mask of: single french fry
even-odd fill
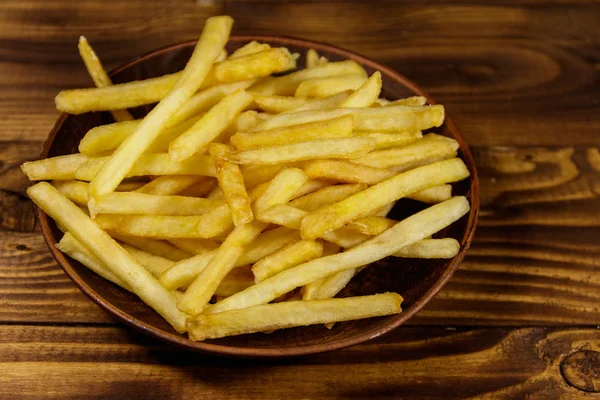
[[[303,300],[326,300],[335,297],[350,281],[356,274],[360,268],[351,269],[339,272],[327,277],[311,283],[305,286],[304,289]]]
[[[366,132],[362,131],[353,133],[357,136],[368,137],[375,140],[375,148],[376,150],[407,145],[417,141],[423,137],[422,132],[418,131],[399,133]]]
[[[215,241],[208,239],[170,239],[169,242],[178,248],[183,250],[191,254],[196,255],[204,254],[216,249],[219,245]]]
[[[238,49],[232,53],[228,58],[233,59],[238,58],[249,54],[256,53],[262,51],[268,50],[272,47],[265,43],[260,43],[256,41],[251,41]]]
[[[126,244],[123,244],[122,247],[132,256],[134,260],[141,264],[149,272],[157,279],[161,276],[162,273],[172,267],[175,263],[174,261],[149,253]]]
[[[252,96],[244,91],[240,90],[226,96],[202,116],[199,121],[171,143],[169,147],[169,156],[174,161],[181,161],[187,159],[206,146],[225,130],[226,127],[231,124],[234,118],[252,102]]]
[[[312,48],[307,51],[306,56],[306,68],[313,68],[322,65],[329,63],[327,58],[323,56],[319,56],[319,54]]]
[[[249,197],[244,184],[244,180],[242,174],[238,165],[226,161],[218,172],[218,179],[228,205],[232,214],[233,221],[235,226],[239,226],[250,222],[254,219]]]
[[[451,185],[447,184],[432,187],[415,193],[409,196],[409,198],[429,204],[433,204],[441,202],[447,200],[452,197],[452,189]]]
[[[425,97],[421,96],[412,96],[414,97],[410,97],[393,101],[388,104],[385,105],[388,106],[394,106],[398,105],[411,106],[422,106],[426,104],[427,103],[427,99]]]
[[[339,272],[359,267],[378,260],[398,252],[402,248],[421,240],[437,232],[456,221],[468,212],[470,208],[468,201],[465,197],[460,196],[432,206],[405,219],[383,233],[355,247],[338,254],[313,260],[282,272],[268,279],[250,287],[204,310],[204,314],[213,314],[235,309],[245,308],[266,303],[296,288]]]
[[[442,160],[455,157],[458,147],[458,143],[453,139],[432,133],[426,135],[421,139],[405,146],[375,151],[352,161],[354,162],[380,168],[390,168],[397,173],[436,161]]]
[[[280,272],[313,259],[320,257],[323,251],[323,246],[321,242],[312,240],[299,240],[289,244],[283,248],[262,259],[253,265],[252,270],[256,282],[262,281]]]
[[[287,166],[286,164],[276,164],[272,165],[244,165],[240,166],[242,174],[244,178],[244,183],[247,188],[253,188],[261,184],[269,181],[274,178],[277,174]]]
[[[230,153],[226,158],[229,161],[240,164],[273,164],[325,158],[357,158],[371,151],[375,146],[374,141],[368,138],[356,137],[350,137],[348,138],[326,139],[314,140],[286,145],[282,145],[265,148],[245,150]]]
[[[458,253],[460,249],[460,245],[456,239],[450,238],[443,238],[441,239],[424,239],[409,246],[404,247],[392,255],[396,257],[407,258],[438,259],[449,259],[455,257]]]
[[[164,272],[159,278],[159,282],[166,288],[169,290],[174,290],[188,285],[205,269],[216,253],[216,249],[181,261],[175,264],[169,269]]]
[[[90,159],[82,154],[72,154],[63,156],[53,157],[35,161],[26,162],[21,165],[21,169],[26,176],[32,181],[43,180],[73,180],[78,169]]]
[[[93,49],[84,36],[80,36],[78,46],[79,52],[89,74],[97,87],[105,87],[110,86],[113,84],[111,80],[104,69],[100,60]],[[110,112],[116,121],[126,121],[135,119],[127,110],[114,110]]]
[[[239,309],[208,315],[202,315],[188,320],[187,327],[191,340],[199,341],[230,336],[306,325],[331,323],[380,316],[396,314],[401,312],[402,297],[394,292],[375,295],[323,300],[295,301],[290,301],[273,304],[258,305],[250,308]],[[233,296],[240,295],[243,291]]]
[[[152,153],[150,154],[143,154],[126,174],[126,177],[130,177],[152,175],[156,176],[163,175],[183,175],[216,176],[216,171],[209,157],[204,155],[198,155],[183,161],[177,162],[172,161],[167,153]],[[110,162],[110,157],[98,157],[96,158],[91,158],[77,169],[74,177],[79,180],[90,181],[90,186],[107,163]]]
[[[375,108],[338,108],[326,110],[311,110],[286,113],[275,115],[258,125],[254,130],[266,130],[309,122],[326,120],[351,113],[354,117],[354,131],[383,132],[401,132],[423,130],[440,126],[444,120],[444,107],[440,105],[418,107],[406,106],[395,106]]]
[[[210,155],[212,161],[217,171],[224,165],[225,161],[224,156],[230,152],[231,152],[231,148],[228,144],[220,143],[210,143],[208,147],[208,151]]]
[[[185,103],[198,89],[208,74],[215,60],[226,44],[233,22],[232,18],[225,16],[208,18],[194,51],[179,80],[173,88],[143,120],[135,132],[125,141],[119,147],[101,168],[90,183],[90,193],[93,198],[112,192],[127,175],[142,154],[163,131],[167,122]]]
[[[346,226],[355,230],[363,234],[373,236],[377,235],[381,233],[395,225],[398,222],[384,217],[372,216],[367,216],[358,219],[347,224]]]
[[[328,77],[308,79],[300,83],[295,92],[295,97],[314,97],[321,98],[328,97],[347,90],[355,90],[361,87],[366,81],[366,77],[362,74],[349,74],[345,75],[341,75]]]
[[[150,215],[167,215],[176,216],[201,215],[210,211],[224,203],[222,201],[191,197],[177,196],[149,195],[150,194],[127,192],[114,192],[98,198],[88,204],[89,209],[92,216],[102,213],[107,214]]]
[[[347,90],[332,95],[327,97],[319,98],[299,98],[304,100],[305,104],[296,108],[291,109],[285,112],[297,112],[311,110],[322,110],[334,108],[338,107],[340,103],[346,99],[352,92],[351,90]]]
[[[87,206],[88,198],[88,183],[74,180],[70,181],[53,181],[52,185],[70,200],[76,204],[80,206]]]
[[[204,197],[208,195],[215,187],[218,187],[217,179],[210,177],[202,177],[201,176],[202,180],[178,193],[179,195],[193,197]]]
[[[219,200],[224,200],[224,194],[222,189],[218,186],[216,186],[211,192],[206,195],[207,200],[208,199]]]
[[[186,315],[175,308],[175,298],[145,269],[141,266],[120,246],[105,232],[100,229],[87,215],[48,183],[42,182],[28,188],[27,193],[34,203],[56,221],[63,226],[101,261],[109,270],[123,281],[147,304],[160,314],[179,332],[184,332]]]
[[[69,232],[66,232],[60,241],[56,246],[59,250],[76,260],[103,278],[131,292],[131,288],[120,278],[117,276],[110,270],[82,244]]]
[[[370,107],[377,99],[381,91],[382,83],[381,73],[377,71],[359,87],[345,100],[340,103],[338,107],[352,107],[356,108],[363,107]]]
[[[385,217],[389,214],[396,204],[397,201],[393,201],[382,207],[374,211],[371,215],[376,216]]]
[[[275,204],[285,204],[294,198],[300,188],[307,182],[308,178],[302,170],[295,168],[283,168],[269,183],[266,189],[256,200],[252,205],[255,216],[257,219],[259,215],[270,207]]]
[[[303,238],[312,239],[323,237],[324,233],[338,228],[349,222],[361,217],[366,216],[389,203],[429,187],[461,180],[469,176],[469,171],[462,160],[456,158],[454,159],[441,161],[411,170],[397,175],[349,197],[337,203],[313,212],[302,220],[301,233]]]
[[[292,54],[285,48],[271,48],[267,50],[252,53],[229,59],[220,63],[217,63],[211,72],[216,82],[233,82],[258,78],[268,76],[274,73],[283,72],[296,67],[296,62]]]
[[[143,250],[147,252],[173,261],[180,261],[191,257],[193,253],[188,252],[176,247],[171,244],[161,240],[157,240],[140,237],[123,235],[116,232],[109,232],[109,234],[112,238],[120,242],[125,243],[133,247]]]
[[[306,163],[303,169],[308,176],[313,179],[321,179],[345,183],[361,183],[370,185],[378,183],[395,175],[394,173],[386,169],[376,168],[354,163],[350,161],[340,160],[314,160]]]
[[[354,61],[348,60],[349,61],[331,62],[320,66],[291,73],[287,75],[266,80],[263,82],[258,82],[249,89],[251,92],[263,95],[284,95],[286,96],[293,95],[301,82],[309,79],[336,76],[343,74],[362,74],[366,79],[366,73],[362,67]]]
[[[294,196],[293,199],[295,199],[311,193],[318,190],[322,188],[330,185],[331,184],[323,180],[313,179],[309,179],[303,184]]]
[[[352,136],[353,126],[353,118],[350,114],[340,117],[325,121],[320,121],[258,132],[239,132],[233,135],[230,139],[232,144],[239,150],[254,149],[264,147],[283,145],[289,144],[329,138],[342,138]]]
[[[176,176],[167,175],[158,177],[136,190],[137,193],[141,193],[153,195],[176,195],[197,184],[207,181],[212,178],[192,175],[178,175]]]
[[[327,186],[313,192],[297,198],[293,200],[288,204],[291,206],[306,211],[314,211],[320,208],[333,204],[346,198],[367,188],[367,185],[359,184],[345,184],[339,185]]]
[[[305,98],[288,96],[262,95],[255,93],[253,93],[254,100],[259,108],[267,112],[276,114],[284,112],[317,109],[324,109],[336,107],[350,95],[351,91],[345,91],[323,98]]]

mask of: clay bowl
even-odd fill
[[[322,325],[281,330],[270,334],[261,333],[200,342],[193,342],[175,332],[162,318],[133,295],[104,280],[56,249],[55,245],[63,235],[53,221],[41,211],[37,211],[43,235],[54,257],[65,272],[88,297],[107,312],[126,324],[160,340],[191,350],[228,356],[263,358],[305,355],[338,349],[360,343],[382,335],[401,325],[421,309],[445,284],[460,264],[473,238],[479,205],[477,176],[469,148],[451,120],[446,118],[445,124],[434,131],[456,139],[460,144],[460,156],[472,172],[470,179],[454,184],[454,194],[467,196],[471,205],[470,213],[436,236],[456,238],[462,245],[459,254],[451,260],[422,260],[390,258],[378,262],[376,266],[364,269],[339,296],[365,295],[391,291],[399,293],[404,297],[403,312],[398,315],[335,324],[330,331]],[[351,59],[362,65],[370,75],[376,70],[381,71],[383,79],[383,96],[391,100],[414,95],[426,96],[430,103],[435,103],[421,88],[397,72],[352,52],[328,45],[299,39],[264,36],[231,37],[227,50],[230,52],[253,39],[276,46],[286,46],[292,51],[305,55],[307,49],[313,48],[332,61]],[[138,58],[110,73],[116,83],[149,78],[182,70],[196,43],[191,41],[160,49]],[[92,127],[113,122],[108,112],[98,112],[79,115],[62,114],[55,124],[42,150],[41,158],[74,153],[81,138]],[[390,216],[397,219],[422,209],[423,205],[409,200],[399,201]],[[140,118],[149,111],[148,107],[132,110]]]

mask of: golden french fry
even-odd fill
[[[331,185],[327,182],[322,180],[314,179],[309,179],[303,184],[294,196],[293,199],[295,199],[314,192],[322,188]]]
[[[254,100],[258,107],[264,111],[277,114],[278,113],[295,111],[332,108],[336,107],[350,95],[351,91],[344,91],[327,97],[321,98],[303,98],[287,96],[266,95],[262,95],[255,93],[253,94]]]
[[[53,181],[52,185],[70,200],[76,204],[80,206],[87,206],[88,198],[88,183],[74,180],[70,181]]]
[[[256,53],[262,51],[268,50],[272,47],[265,43],[260,43],[256,41],[251,41],[238,49],[232,53],[228,58],[233,59],[238,58],[249,54]]]
[[[390,168],[397,173],[436,161],[442,160],[455,157],[458,147],[458,143],[453,139],[443,136],[435,134],[427,134],[421,139],[405,146],[375,151],[362,157],[353,160],[354,162],[380,168]]]
[[[371,215],[376,216],[384,217],[388,215],[394,207],[395,206],[397,201],[393,201],[373,212]]]
[[[123,244],[122,247],[132,256],[134,260],[138,262],[156,278],[160,277],[162,273],[172,267],[175,263],[174,261],[149,253],[126,244]]]
[[[356,108],[363,107],[369,107],[376,101],[381,91],[382,83],[381,73],[377,71],[359,87],[345,100],[340,103],[338,107],[352,107]]]
[[[185,103],[197,90],[208,74],[215,60],[227,42],[233,21],[230,17],[222,16],[208,18],[195,49],[180,78],[173,88],[143,120],[135,132],[124,142],[120,146],[94,177],[90,184],[90,193],[93,198],[112,192],[127,175],[142,154],[163,131],[167,122]]]
[[[362,244],[338,254],[313,260],[282,272],[264,281],[250,287],[206,309],[204,314],[212,314],[266,303],[296,288],[338,272],[355,268],[368,264],[398,252],[402,248],[421,240],[435,233],[456,221],[468,212],[470,207],[466,198],[460,196],[432,206],[401,221],[392,228]]]
[[[147,304],[162,316],[179,332],[184,332],[186,315],[175,308],[175,298],[145,269],[141,266],[120,246],[105,232],[100,229],[87,215],[48,183],[42,182],[27,189],[28,196],[45,212],[60,224],[67,228],[69,232],[97,257],[110,271],[124,282]]]
[[[173,176],[167,175],[169,176],[160,176],[136,190],[137,193],[141,193],[155,195],[176,195],[197,184],[205,182],[213,178],[190,175],[181,175]]]
[[[193,197],[204,197],[208,195],[214,188],[218,186],[217,179],[210,177],[202,177],[201,176],[202,180],[178,193],[179,195]]]
[[[323,251],[323,246],[321,242],[312,240],[298,240],[271,254],[262,259],[253,265],[252,270],[256,282],[262,281],[284,270],[316,258],[320,257]]]
[[[66,232],[60,241],[56,246],[59,250],[76,260],[103,278],[131,292],[132,291],[130,287],[110,270],[82,244],[76,239],[73,236],[70,232]]]
[[[216,186],[211,192],[207,194],[206,198],[210,199],[219,200],[224,200],[224,194],[222,189],[218,186]]]
[[[460,249],[460,245],[457,240],[450,238],[444,238],[440,239],[425,239],[403,248],[391,255],[396,257],[407,258],[440,259],[449,259],[455,257],[458,253]]]
[[[355,230],[363,234],[373,236],[377,235],[381,233],[395,225],[398,222],[384,217],[372,216],[366,216],[368,217],[363,217],[349,223],[346,226]]]
[[[226,96],[200,118],[201,119],[180,136],[171,142],[169,149],[169,156],[174,161],[181,161],[187,159],[197,152],[205,147],[227,128],[232,123],[234,118],[252,102],[252,96],[246,92],[240,90]]]
[[[230,153],[226,158],[229,161],[240,164],[273,164],[324,158],[357,158],[367,153],[373,149],[375,145],[374,141],[368,138],[356,137],[347,137],[349,138],[326,139],[314,140],[286,145],[273,146],[265,148],[245,150]]]
[[[286,112],[295,112],[311,110],[323,110],[338,107],[340,102],[344,101],[353,91],[348,90],[346,91],[340,92],[330,96],[321,98],[299,98],[304,100],[305,104],[300,106],[296,108],[291,109]]]
[[[385,105],[388,106],[394,106],[398,105],[411,106],[422,106],[426,104],[428,100],[424,97],[420,96],[412,96],[414,97],[410,97],[393,101],[388,104]]]
[[[322,65],[329,63],[327,58],[323,56],[319,56],[319,54],[312,48],[307,51],[306,58],[306,68],[313,68]]]
[[[254,284],[254,280],[251,274],[244,275],[235,273],[236,270],[234,270],[223,279],[219,285],[215,292],[215,296],[228,297],[241,291],[245,289]]]
[[[107,214],[152,215],[170,215],[174,216],[203,215],[224,203],[218,200],[212,200],[201,198],[178,196],[150,195],[149,194],[128,192],[114,192],[98,198],[88,204],[89,209],[92,216],[102,213]]]
[[[321,98],[328,97],[347,90],[355,90],[361,87],[366,81],[366,77],[361,74],[349,74],[345,75],[341,75],[328,77],[308,79],[300,83],[295,92],[295,97],[314,97]]]
[[[264,77],[275,73],[287,71],[296,67],[296,62],[292,54],[285,48],[269,48],[271,49],[252,53],[232,58],[216,64],[212,72],[216,82],[234,82]]]
[[[130,177],[152,175],[185,175],[216,176],[216,171],[209,157],[204,155],[198,155],[183,161],[177,162],[172,161],[167,153],[152,153],[150,154],[143,154],[126,174],[126,177]],[[75,178],[86,181],[90,181],[91,186],[94,180],[110,160],[110,157],[98,157],[96,158],[91,158],[77,169],[75,174]]]
[[[360,132],[355,132],[355,135],[364,137],[368,137],[375,140],[375,149],[386,149],[391,147],[395,147],[407,145],[417,141],[423,137],[422,132],[420,131],[397,133],[366,132],[362,131]]]
[[[447,200],[452,197],[452,189],[451,185],[447,184],[432,187],[415,193],[409,196],[408,197],[414,200],[420,201],[425,203],[432,204],[438,203]]]
[[[189,285],[206,267],[216,253],[216,249],[181,261],[167,270],[159,277],[159,281],[163,286],[169,290],[174,290]]]
[[[169,242],[178,248],[183,250],[191,254],[197,255],[204,254],[216,249],[219,245],[215,241],[208,239],[170,239]]]
[[[350,114],[340,117],[325,121],[320,121],[258,132],[239,132],[233,135],[230,139],[232,144],[239,150],[253,149],[272,146],[283,145],[321,139],[332,138],[340,138],[352,136],[353,126],[353,118]]]
[[[378,183],[395,175],[394,173],[386,169],[382,169],[354,163],[350,161],[340,160],[314,160],[306,163],[303,169],[308,176],[313,179],[322,179],[336,182],[349,183],[361,183],[370,185]]]
[[[231,148],[228,144],[218,143],[210,143],[208,147],[208,151],[210,155],[212,161],[217,171],[223,166],[226,161],[224,160],[224,156],[230,152],[231,152]]]
[[[291,73],[287,75],[270,79],[257,83],[249,89],[251,92],[263,95],[293,95],[301,82],[309,79],[336,76],[343,74],[362,74],[366,79],[366,73],[360,65],[353,61],[332,62],[320,66]]]
[[[311,283],[305,286],[303,297],[302,300],[326,300],[335,297],[350,281],[356,274],[360,268],[351,269],[339,272],[327,277]]]
[[[101,214],[97,215],[94,221],[104,229],[126,235],[133,236],[164,239],[181,238],[212,238],[224,232],[233,225],[230,211],[226,203],[217,207],[205,214],[198,216],[177,216],[155,215],[133,215]]]
[[[429,187],[461,180],[469,176],[469,171],[462,160],[456,158],[454,159],[441,161],[411,170],[397,175],[349,197],[337,203],[313,212],[302,220],[301,231],[302,237],[308,239],[323,237],[324,233],[338,228],[349,222],[361,217],[367,216],[389,203]]]
[[[242,174],[238,165],[226,161],[218,172],[218,177],[219,183],[231,212],[234,224],[236,226],[242,225],[250,222],[254,218],[248,194],[244,185],[244,180]]]
[[[291,206],[306,211],[314,211],[318,209],[340,201],[358,192],[367,188],[367,185],[359,184],[345,184],[339,185],[327,186],[313,192],[297,198],[293,200],[288,204]]]
[[[176,247],[171,244],[164,241],[132,236],[123,235],[116,232],[108,232],[111,237],[116,240],[155,255],[174,261],[180,261],[191,257],[193,253],[187,252]]]
[[[389,106],[392,102],[391,101],[384,98],[378,98],[372,106],[375,107]]]
[[[113,84],[111,80],[104,69],[100,60],[93,49],[89,44],[85,36],[80,36],[78,46],[79,52],[89,74],[97,87],[105,87],[110,86]],[[116,121],[126,121],[135,119],[127,110],[114,110],[110,112]]]
[[[240,166],[242,174],[244,178],[244,183],[247,188],[253,188],[261,184],[269,181],[274,178],[277,174],[287,166],[286,164],[278,164],[274,165],[244,165]]]
[[[72,154],[69,155],[54,157],[30,162],[26,162],[21,165],[21,169],[29,179],[33,181],[42,180],[73,180],[78,169],[90,159],[82,154]]]
[[[394,292],[375,295],[323,300],[291,301],[272,304],[258,305],[249,308],[239,309],[208,315],[202,315],[188,320],[187,327],[191,339],[195,341],[218,338],[235,335],[316,324],[331,323],[401,313],[402,297]],[[233,296],[240,295],[243,291]]]
[[[294,198],[300,188],[307,182],[308,178],[302,170],[295,168],[284,168],[270,181],[265,190],[256,200],[253,204],[253,210],[256,217],[273,205],[278,204],[285,204]]]

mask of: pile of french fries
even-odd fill
[[[66,233],[56,247],[111,282],[135,294],[168,321],[178,333],[188,332],[192,341],[313,324],[331,325],[336,322],[401,313],[401,295],[393,293],[343,298],[334,298],[363,267],[384,257],[427,258],[452,258],[459,252],[459,243],[452,238],[434,239],[430,237],[465,215],[470,207],[465,197],[453,197],[451,184],[469,177],[469,170],[457,155],[458,143],[452,139],[424,131],[444,123],[444,107],[426,104],[422,96],[390,101],[380,98],[382,83],[380,72],[370,75],[355,61],[330,62],[312,49],[306,54],[306,69],[295,71],[298,55],[265,43],[250,42],[229,55],[225,51],[233,22],[229,16],[209,17],[189,62],[182,72],[145,80],[113,85],[86,39],[80,38],[79,51],[97,88],[61,91],[56,98],[57,109],[73,114],[109,110],[117,122],[91,129],[80,142],[79,153],[24,163],[22,169],[32,181],[43,181],[28,188],[28,195]],[[429,204],[427,208],[399,222],[385,217],[400,198],[409,198]],[[158,102],[145,118],[136,121],[126,109]]]

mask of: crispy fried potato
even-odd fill
[[[420,96],[412,96],[414,97],[410,97],[393,101],[386,105],[387,106],[394,106],[398,105],[411,106],[422,106],[426,104],[428,100],[424,97]]]
[[[178,248],[183,250],[190,254],[197,255],[204,254],[211,251],[216,249],[219,245],[214,241],[210,239],[170,239],[169,242]]]
[[[155,255],[174,261],[180,261],[191,257],[193,253],[187,252],[164,241],[132,236],[123,235],[116,232],[108,232],[111,237],[116,240]]]
[[[229,161],[240,164],[273,164],[325,158],[357,158],[371,151],[375,146],[374,141],[368,138],[356,137],[350,137],[348,138],[326,139],[308,141],[286,145],[273,146],[265,148],[245,150],[230,153],[226,158]]]
[[[63,226],[101,261],[110,271],[124,282],[147,304],[162,316],[179,332],[184,332],[186,315],[175,308],[175,298],[145,269],[141,266],[120,246],[105,232],[100,229],[87,215],[48,183],[42,182],[30,187],[27,191],[28,196],[45,212]]]
[[[230,139],[232,144],[239,150],[254,149],[264,147],[283,145],[321,139],[332,138],[340,138],[352,136],[353,126],[353,118],[350,114],[344,116],[324,121],[320,121],[269,130],[256,132],[239,132],[233,135]]]
[[[254,214],[258,218],[259,215],[270,207],[275,204],[284,204],[292,200],[302,186],[308,181],[308,178],[302,170],[295,168],[284,168],[270,181],[262,195],[257,198],[253,205]]]
[[[221,16],[208,18],[200,38],[193,53],[180,78],[174,87],[144,119],[136,130],[126,141],[122,143],[109,160],[104,163],[90,184],[90,193],[93,198],[112,192],[127,175],[139,158],[164,129],[167,122],[185,103],[198,89],[210,71],[213,63],[227,42],[233,21],[230,17]]]
[[[87,206],[88,198],[88,184],[85,182],[72,180],[70,181],[53,181],[52,185],[57,189],[70,200],[76,204],[80,206]]]
[[[218,186],[217,179],[210,177],[203,176],[202,180],[191,186],[178,193],[179,195],[191,197],[204,197],[208,195],[214,188]]]
[[[270,113],[279,113],[292,111],[311,110],[332,108],[336,107],[350,95],[351,91],[345,91],[323,98],[303,98],[287,96],[265,95],[253,94],[254,100],[260,109]]]
[[[313,212],[302,220],[301,233],[303,238],[312,239],[323,237],[324,233],[338,228],[347,223],[360,217],[367,216],[389,203],[429,187],[461,180],[469,176],[469,172],[463,161],[459,159],[440,161],[399,174],[332,205]]]
[[[340,160],[314,160],[306,163],[303,169],[309,178],[318,179],[322,179],[336,182],[347,183],[361,183],[370,185],[378,183],[395,175],[394,173],[386,169],[376,168],[354,163],[350,161]]]
[[[169,290],[174,290],[189,285],[206,267],[216,253],[216,249],[181,261],[167,270],[159,277],[159,281],[163,286]]]
[[[210,211],[223,204],[223,201],[191,197],[177,196],[151,195],[142,193],[124,192],[115,192],[100,197],[96,199],[88,204],[89,209],[92,216],[102,213],[107,214],[152,215],[170,215],[174,216],[201,215]]]
[[[293,200],[288,204],[291,206],[306,211],[314,211],[318,209],[340,201],[358,192],[367,188],[367,185],[359,184],[345,184],[339,185],[327,186],[313,192],[297,198]]]
[[[309,179],[303,184],[294,196],[293,199],[295,199],[311,193],[329,185],[329,183],[325,181],[321,180],[313,179]]]
[[[256,41],[251,41],[238,49],[232,53],[228,58],[233,59],[238,58],[250,54],[268,50],[271,49],[271,46],[265,43],[260,43]]]
[[[366,132],[362,131],[358,132],[353,132],[355,136],[367,137],[375,140],[375,148],[376,150],[408,145],[417,141],[423,137],[422,132],[420,131],[397,133]]]
[[[82,154],[72,154],[69,155],[54,157],[36,161],[26,162],[21,165],[21,169],[26,176],[32,181],[43,180],[74,180],[77,170],[89,161],[89,157]]]
[[[452,197],[452,186],[447,184],[432,187],[415,193],[409,196],[409,198],[429,204],[433,204],[441,202],[447,200]]]
[[[299,84],[294,94],[297,97],[314,97],[321,98],[328,97],[347,90],[355,90],[361,87],[366,81],[366,77],[362,74],[347,74],[327,77],[307,79]]]
[[[256,282],[262,281],[282,271],[321,256],[323,250],[323,246],[321,242],[312,240],[299,240],[289,244],[283,248],[262,259],[253,265],[252,270]]]
[[[188,320],[187,327],[191,339],[197,341],[284,328],[345,321],[401,313],[402,297],[395,293],[385,293],[369,296],[362,296],[339,299],[300,301],[291,301],[274,304],[262,305],[208,315],[202,315]]]
[[[374,236],[379,234],[390,228],[398,222],[384,217],[372,216],[367,216],[358,219],[347,224],[346,226],[355,230],[363,234],[368,235]]]
[[[100,60],[93,49],[89,44],[85,36],[80,36],[78,46],[79,52],[89,74],[97,87],[105,87],[110,86],[113,84],[111,80],[104,69]],[[127,110],[113,110],[111,113],[115,121],[126,121],[135,119]]]
[[[176,195],[197,184],[205,182],[213,178],[190,175],[185,175],[173,176],[169,175],[167,176],[160,176],[136,190],[137,193],[141,193],[155,195]]]
[[[328,59],[327,58],[323,56],[319,56],[319,55],[316,50],[311,48],[307,51],[306,56],[306,68],[313,68],[318,66],[327,64],[328,63]]]
[[[206,309],[204,314],[212,314],[266,303],[296,288],[341,271],[357,268],[398,252],[402,248],[421,240],[439,231],[457,220],[468,212],[470,207],[466,198],[460,196],[432,206],[401,221],[392,228],[360,245],[341,253],[313,260],[282,272],[266,280],[248,288]]]
[[[352,107],[356,108],[363,107],[369,107],[376,101],[381,91],[382,83],[381,73],[377,71],[350,95],[347,99],[340,103],[338,107],[346,107],[344,108]]]
[[[375,151],[362,157],[355,159],[354,162],[380,168],[390,168],[397,173],[437,161],[455,157],[458,148],[458,144],[455,140],[436,134],[427,134],[420,140],[405,146]]]
[[[244,178],[244,183],[247,188],[253,188],[261,184],[269,181],[274,178],[277,174],[287,166],[286,164],[278,164],[274,165],[241,165],[241,171]]]
[[[455,257],[458,253],[460,249],[460,244],[454,238],[443,238],[441,239],[425,239],[403,248],[392,255],[396,257],[407,258],[438,259],[449,259]]]
[[[220,186],[223,191],[225,198],[232,214],[234,225],[239,226],[251,222],[254,217],[251,206],[249,196],[244,185],[244,180],[242,174],[238,165],[226,161],[218,172],[218,178]]]

